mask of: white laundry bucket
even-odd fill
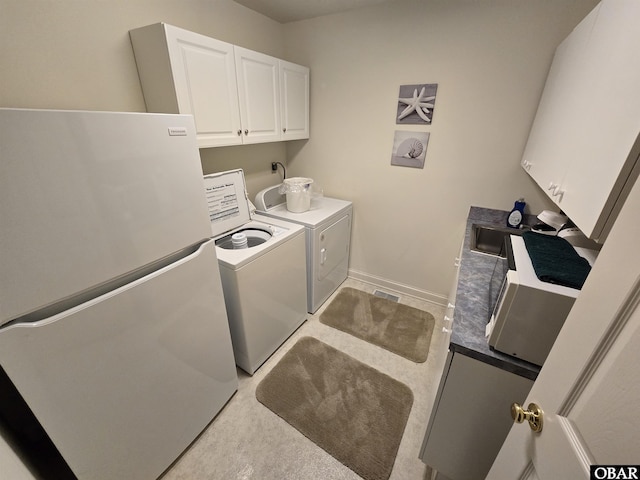
[[[311,197],[311,186],[313,182],[313,179],[302,177],[293,177],[288,179],[285,179],[281,188],[281,193],[286,193],[286,200],[287,210],[294,213],[301,213],[309,210]]]

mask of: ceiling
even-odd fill
[[[280,23],[286,23],[345,11],[369,5],[379,4],[387,0],[235,0],[236,2],[250,9],[260,13]]]

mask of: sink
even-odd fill
[[[506,227],[501,227],[472,224],[471,237],[471,250],[496,256],[506,257],[506,253],[504,247],[504,240],[507,235],[520,235],[528,229],[514,229]]]

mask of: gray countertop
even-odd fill
[[[470,357],[527,378],[535,380],[540,370],[540,367],[511,356],[495,351],[489,347],[484,331],[489,318],[490,287],[495,295],[500,285],[490,286],[494,270],[505,269],[506,259],[470,250],[472,224],[506,227],[506,218],[510,212],[471,206],[467,222],[458,281],[450,345],[451,351]],[[532,224],[536,222],[535,216],[527,215],[524,223]],[[501,280],[500,275],[496,275],[497,280]]]

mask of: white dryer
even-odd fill
[[[353,202],[321,196],[312,197],[309,211],[295,213],[287,210],[285,195],[279,193],[280,184],[259,191],[255,199],[257,209],[261,214],[299,224],[305,227],[307,273],[307,308],[309,313],[314,313],[347,277],[349,260]]]
[[[203,176],[213,236],[215,243],[236,364],[248,373],[252,375],[306,319],[306,290],[305,239],[303,226],[278,219],[252,214],[247,196],[244,175],[241,169]]]

